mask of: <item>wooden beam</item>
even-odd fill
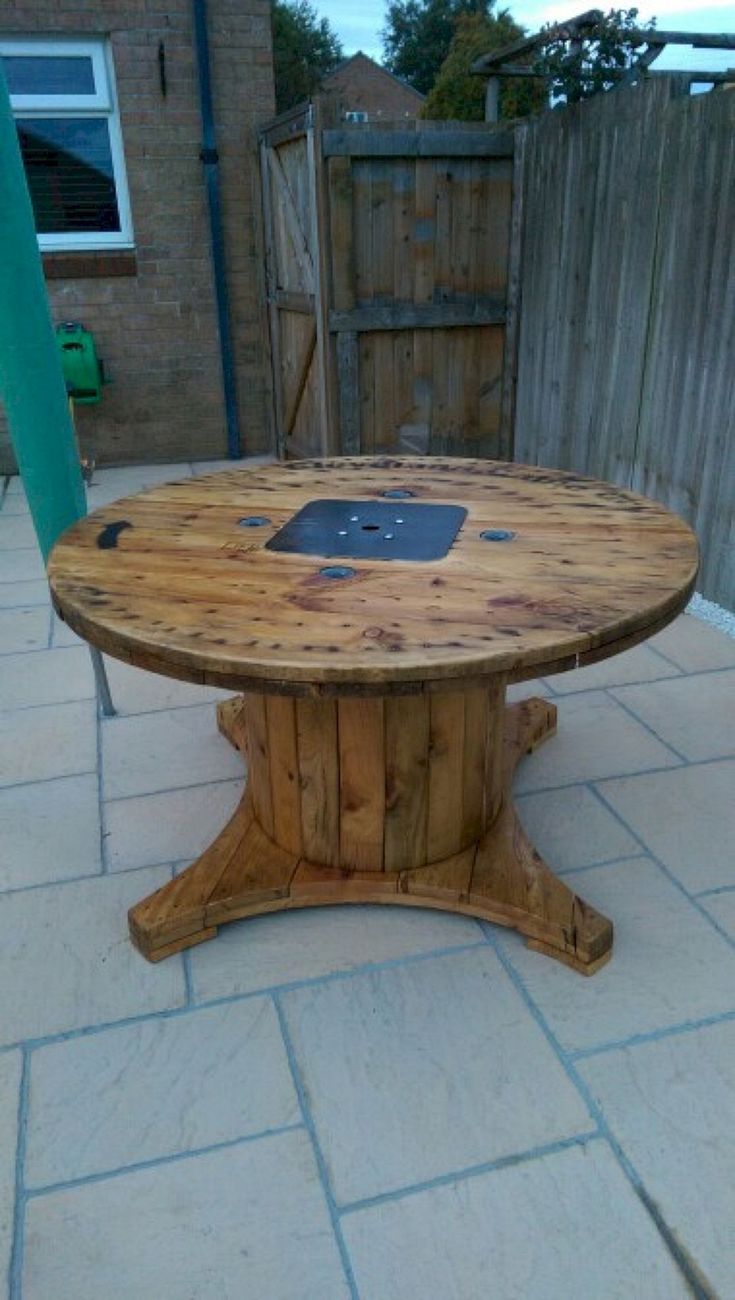
[[[481,128],[476,131],[447,130],[395,131],[366,130],[358,127],[323,131],[323,153],[329,157],[398,157],[402,158],[485,157],[513,157],[513,131],[490,131]]]
[[[665,45],[669,44],[690,45],[696,48],[715,49],[735,49],[735,33],[713,33],[651,30],[642,29],[637,33],[648,45]]]
[[[332,332],[367,332],[374,331],[466,327],[480,325],[504,324],[506,317],[506,304],[502,297],[479,296],[464,302],[425,303],[402,303],[398,302],[361,307],[348,311],[331,311],[329,317],[329,327]]]
[[[529,69],[519,68],[511,73],[509,62],[532,53],[544,42],[561,37],[584,39],[584,29],[592,27],[603,16],[602,11],[593,9],[567,21],[555,24],[544,33],[538,32],[506,46],[499,50],[477,58],[471,65],[470,70],[473,74],[486,75],[491,72],[496,76],[502,68],[502,75],[529,76]],[[640,28],[630,33],[634,43],[660,47],[671,44],[692,46],[696,48],[715,49],[735,49],[735,33],[716,33],[677,31]]]
[[[317,337],[316,322],[312,320],[297,374],[294,388],[284,418],[284,424],[285,436],[288,437],[292,434],[299,408],[307,382],[310,369],[315,350]]]
[[[480,57],[471,64],[470,71],[474,73],[484,73],[494,69],[508,60],[533,52],[540,42],[541,34],[537,32],[507,45],[499,50]],[[594,25],[603,15],[602,10],[592,9],[568,20],[555,24],[544,34],[544,39],[553,39],[563,31],[575,32]]]

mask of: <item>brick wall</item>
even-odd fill
[[[370,120],[393,120],[418,117],[424,102],[424,97],[384,69],[372,59],[359,52],[323,79],[322,92],[336,110],[337,116],[342,116],[347,111],[359,110],[368,112]]]
[[[82,444],[94,447],[99,463],[181,460],[225,456],[226,435],[209,231],[203,172],[191,0],[18,0],[0,5],[0,34],[55,34],[110,36],[134,226],[135,256],[82,255],[75,266],[68,255],[45,256],[53,321],[79,320],[93,331],[110,380],[99,406],[76,409]],[[223,216],[240,421],[244,451],[260,452],[271,448],[269,388],[262,283],[261,235],[255,128],[274,114],[269,0],[208,0],[215,121],[221,165]],[[6,431],[0,429],[0,470],[11,468],[12,458]],[[159,79],[158,42],[165,46],[167,95],[163,98]]]

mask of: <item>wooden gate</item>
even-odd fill
[[[422,452],[511,457],[518,281],[517,214],[513,212],[513,133],[479,124],[411,123],[327,126],[318,102],[314,107],[279,119],[263,132],[261,143],[269,312],[274,375],[275,414],[280,454],[294,457],[326,453]]]

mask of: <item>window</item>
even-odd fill
[[[345,121],[352,123],[367,123],[369,119],[369,115],[366,111],[358,110],[345,111]]]
[[[108,49],[103,41],[40,40],[7,38],[0,41],[0,55],[13,107],[41,250],[99,249],[132,246],[132,230],[119,119]]]

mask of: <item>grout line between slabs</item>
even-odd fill
[[[0,889],[0,900],[4,897],[28,893],[41,889],[47,889],[80,883],[99,879],[108,874],[112,877],[125,876],[134,872],[150,870],[156,868],[173,866],[168,858],[165,862],[152,863],[139,866],[120,868],[107,872],[103,871],[101,866],[97,869],[72,877],[62,879],[43,881],[31,884],[5,889]],[[174,868],[191,859],[183,859],[173,864]]]
[[[587,1059],[614,1051],[632,1048],[652,1042],[657,1042],[663,1039],[680,1036],[706,1028],[735,1021],[735,1009],[699,1019],[691,1020],[641,1033],[619,1040],[612,1040],[592,1046],[568,1051],[567,1055],[572,1062]]]
[[[514,798],[519,799],[534,795],[561,792],[580,785],[591,785],[616,780],[631,779],[643,776],[656,775],[680,771],[684,768],[705,768],[714,764],[732,761],[734,755],[718,755],[710,758],[671,763],[661,766],[616,772],[587,779],[567,781],[556,785],[548,785],[514,790]]]
[[[170,1019],[204,1010],[233,1004],[252,999],[285,995],[302,989],[359,977],[364,974],[391,969],[483,948],[487,942],[481,933],[478,939],[470,943],[465,943],[365,964],[345,970],[331,971],[321,975],[262,987],[244,992],[198,1001],[192,1007],[184,1004],[142,1013],[112,1021],[106,1021],[5,1044],[0,1047],[0,1055],[22,1047],[33,1050],[115,1029],[157,1019]]]
[[[48,1195],[102,1182],[142,1171],[199,1157],[288,1133],[303,1130],[305,1126],[301,1121],[290,1124],[268,1128],[260,1131],[185,1151],[171,1153],[121,1166],[114,1169],[85,1175],[75,1179],[63,1180],[59,1182],[25,1189],[24,1198],[26,1202]]]
[[[689,759],[658,734],[653,727],[637,714],[623,701],[613,694],[614,690],[623,688],[610,687],[604,690],[604,693],[610,701],[617,705],[626,713],[629,718],[637,723],[653,738],[667,749],[683,764],[689,764]],[[640,685],[637,683],[631,683],[627,685]],[[670,681],[671,677],[662,680]],[[649,686],[652,683],[644,683]]]
[[[328,1171],[317,1135],[313,1118],[311,1114],[305,1089],[279,995],[273,994],[272,999],[280,1027],[291,1074],[298,1100],[303,1122],[309,1136],[336,1243],[352,1300],[359,1300],[359,1295],[352,1265],[343,1235],[337,1208],[329,1183]]]
[[[23,1254],[25,1226],[25,1198],[24,1176],[27,1139],[30,1072],[30,1053],[24,1049],[23,1056],[18,1108],[18,1129],[16,1150],[13,1219],[13,1230],[9,1276],[9,1300],[21,1300]]]
[[[602,1140],[604,1135],[596,1127],[584,1133],[516,1153],[440,1175],[416,1184],[406,1185],[390,1191],[338,1206],[339,1216],[348,1215],[423,1193],[436,1188],[453,1184],[553,1155],[577,1146],[586,1147],[590,1142]]]
[[[489,946],[493,949],[518,993],[555,1054],[570,1081],[584,1102],[601,1135],[606,1139],[622,1171],[639,1201],[652,1220],[664,1244],[690,1288],[696,1300],[718,1300],[716,1292],[692,1266],[691,1262],[654,1201],[649,1195],[641,1177],[608,1125],[602,1108],[595,1099],[591,1090],[576,1068],[573,1060],[557,1039],[527,987],[523,978],[490,930],[488,923],[482,922],[481,927]]]
[[[676,876],[657,854],[650,849],[642,838],[605,797],[603,793],[597,787],[592,785],[593,792],[599,801],[621,826],[629,832],[645,853],[663,875],[711,927],[715,929],[731,948],[735,949],[735,940],[715,919],[698,900],[697,896],[686,889]]]

